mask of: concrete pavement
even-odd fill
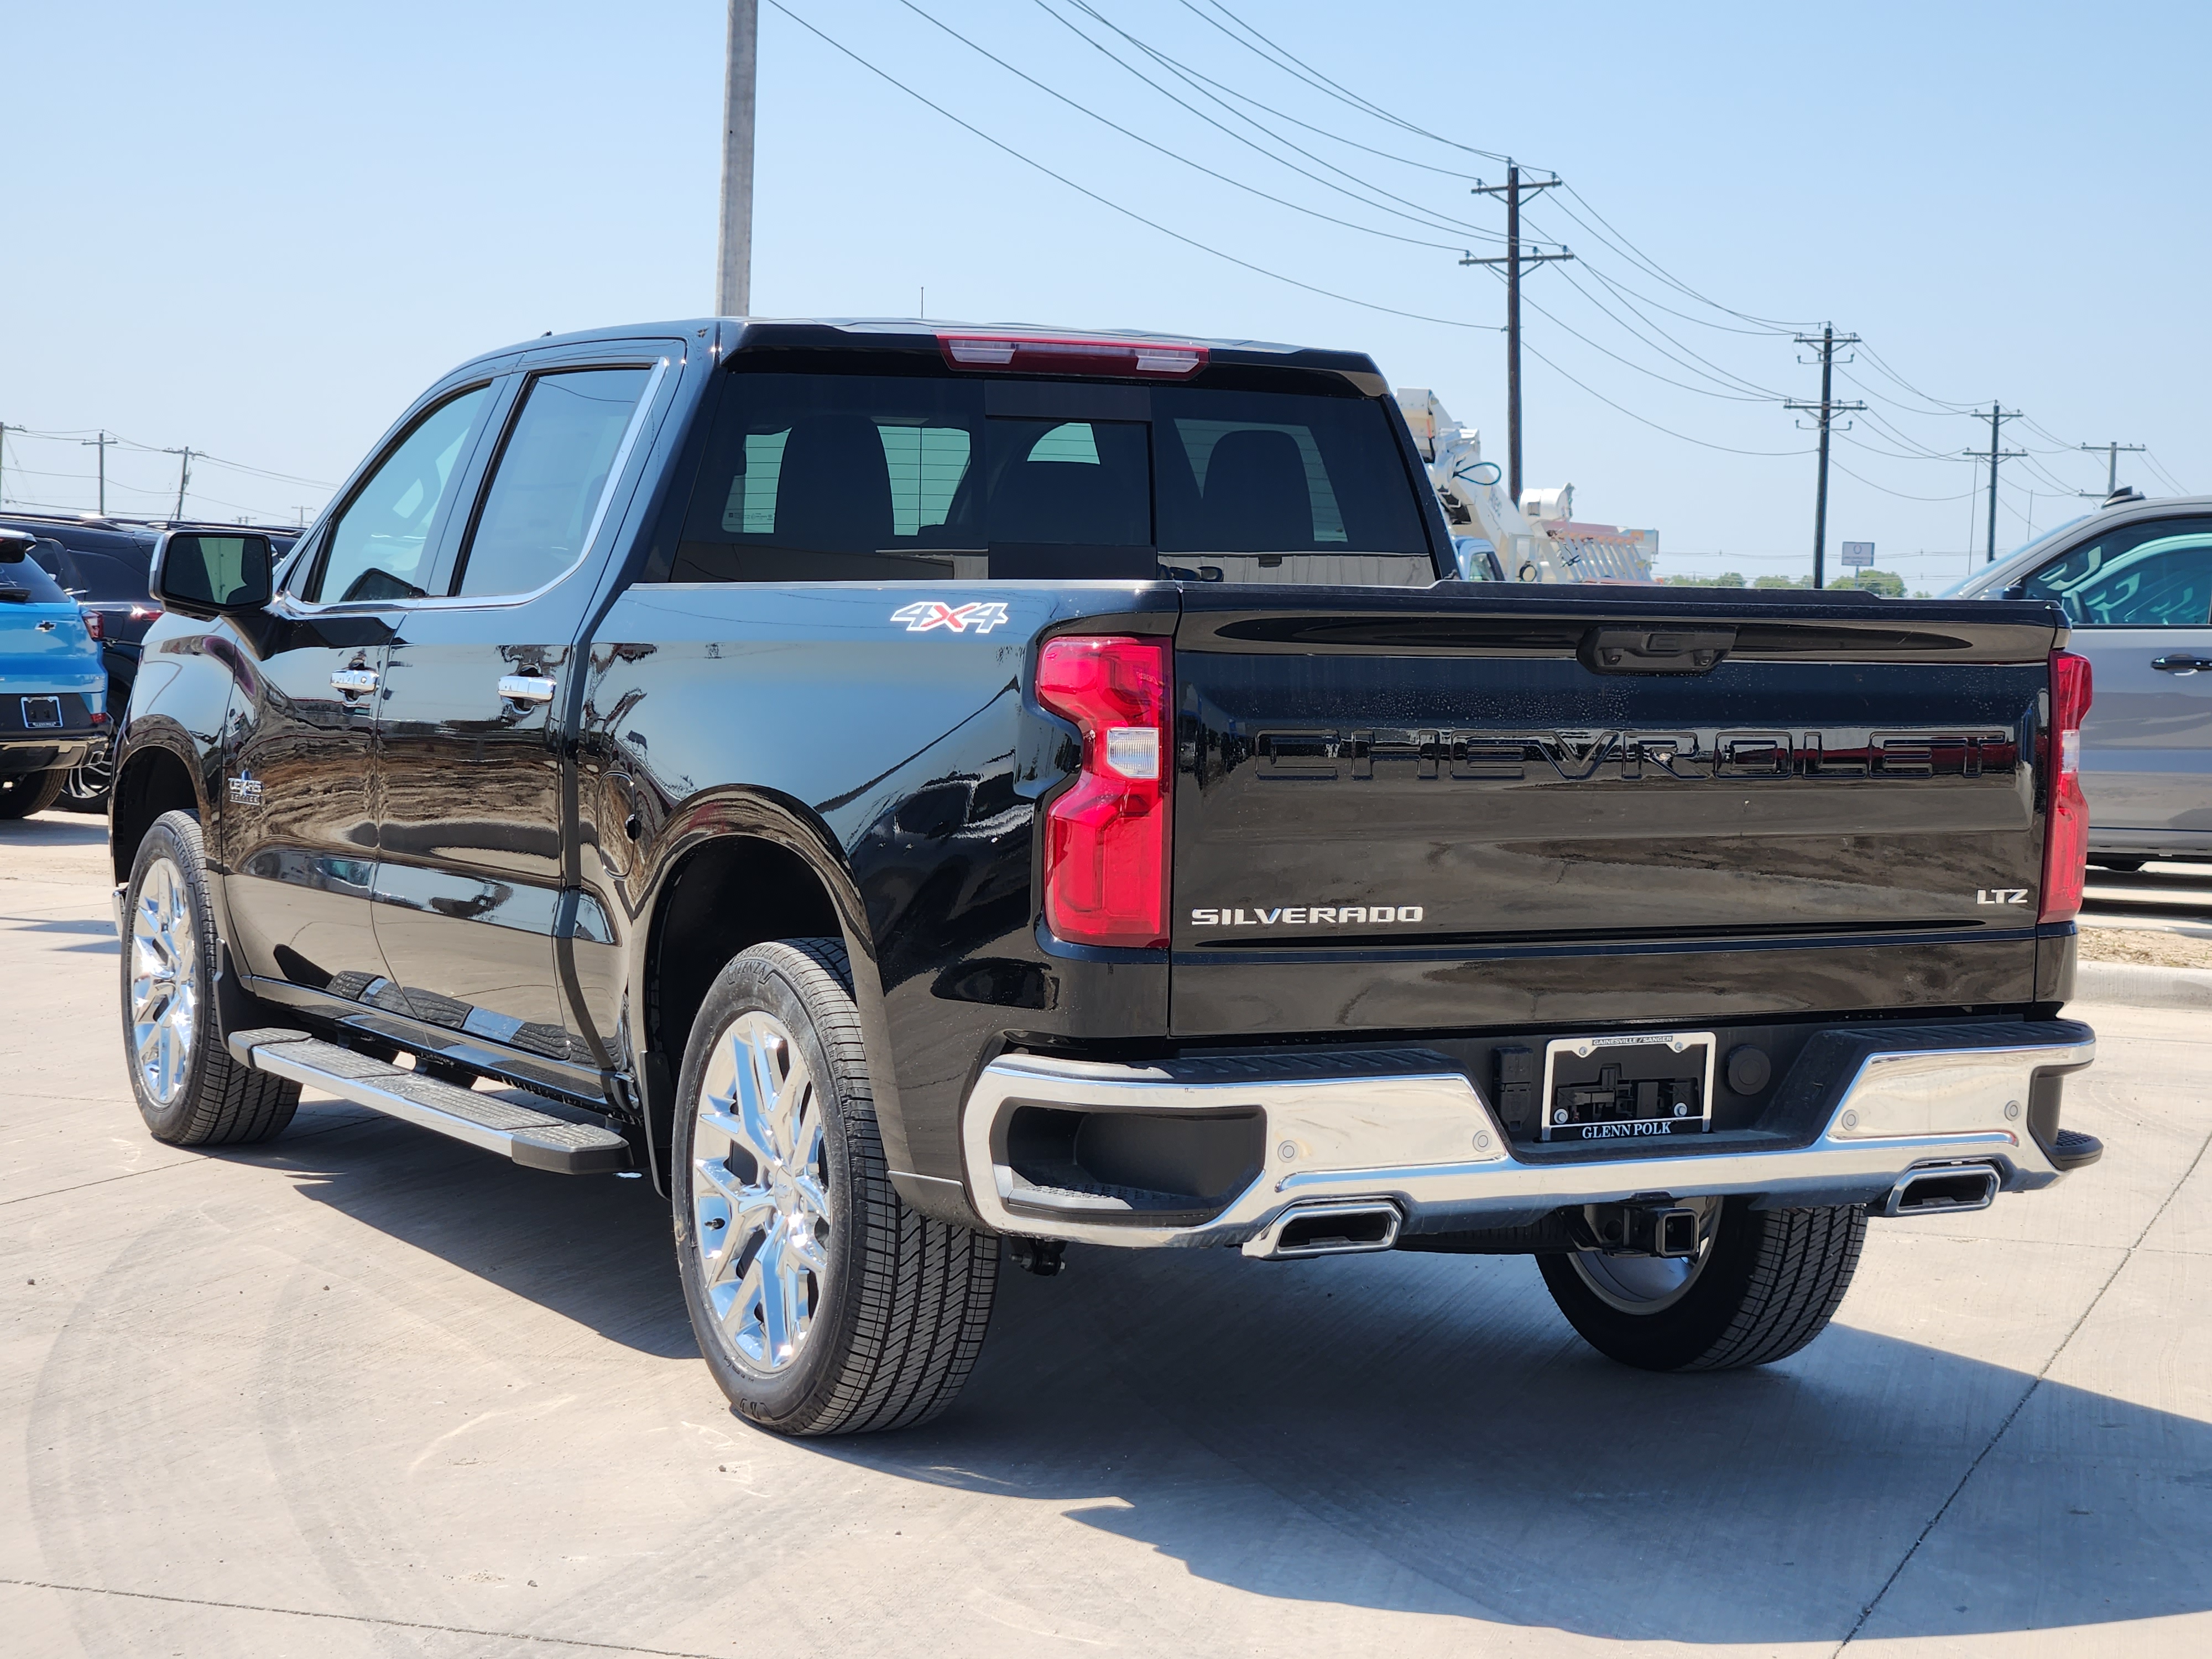
[[[58,1655],[962,1654],[2124,1654],[2133,1659],[2212,1650],[2212,1032],[2200,1014],[2081,1007],[2103,1036],[2098,1066],[2069,1087],[2069,1121],[2107,1139],[2107,1159],[2051,1193],[1951,1219],[1878,1223],[1836,1327],[1792,1361],[1720,1377],[1651,1377],[1608,1364],[1571,1336],[1526,1260],[1395,1255],[1269,1266],[1218,1253],[1162,1258],[1079,1249],[1056,1281],[1009,1273],[982,1364],[955,1411],[921,1432],[823,1443],[779,1441],[733,1419],[694,1354],[670,1259],[665,1210],[644,1182],[541,1176],[327,1100],[270,1146],[205,1155],[161,1147],[143,1133],[122,1074],[104,849],[96,822],[50,814],[0,834],[0,1624],[11,1652]]]

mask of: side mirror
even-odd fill
[[[149,582],[150,592],[167,609],[204,620],[258,610],[267,605],[272,595],[273,545],[267,536],[252,532],[167,532],[161,538],[153,561]]]
[[[28,556],[37,539],[28,533],[10,529],[0,528],[0,563],[21,562]]]

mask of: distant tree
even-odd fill
[[[1697,574],[1683,574],[1663,576],[1660,580],[1661,585],[1707,587],[1743,587],[1746,584],[1744,576],[1738,573],[1730,572],[1711,576]]]
[[[1809,577],[1799,577],[1794,578],[1778,575],[1763,574],[1756,578],[1752,585],[1754,588],[1769,590],[1804,588],[1809,586]]]
[[[1855,572],[1850,578],[1832,584],[1838,587],[1845,587],[1879,593],[1887,597],[1903,598],[1905,591],[1903,579],[1896,574],[1871,569]]]

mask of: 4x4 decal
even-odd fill
[[[923,632],[941,628],[957,634],[972,630],[982,635],[1009,621],[1006,602],[974,602],[954,607],[939,601],[918,601],[893,612],[890,620],[905,624],[908,632]]]

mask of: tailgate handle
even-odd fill
[[[1735,635],[1734,629],[1662,629],[1635,627],[1594,629],[1586,633],[1577,654],[1585,666],[1599,674],[1705,674],[1715,668],[1734,646]]]

